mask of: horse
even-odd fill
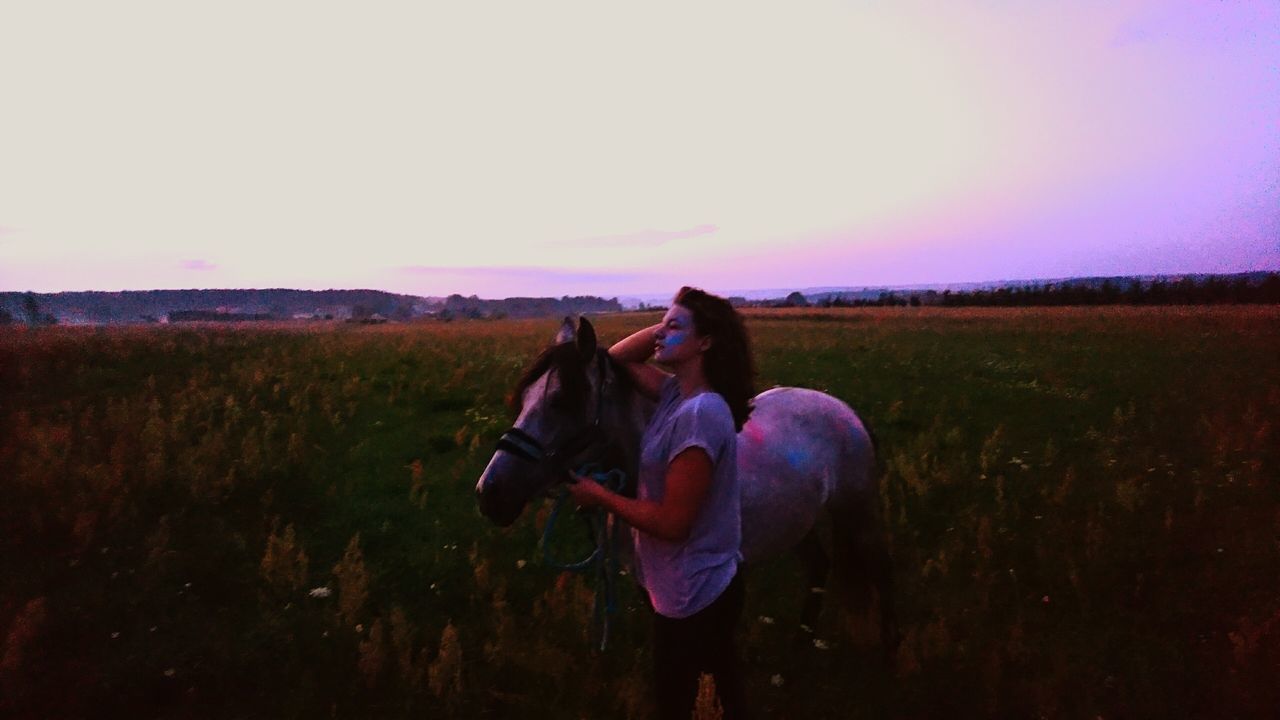
[[[892,568],[880,507],[875,444],[867,427],[847,404],[825,393],[804,388],[776,387],[754,397],[750,416],[737,437],[737,466],[741,491],[742,560],[747,565],[794,551],[805,566],[809,590],[802,607],[801,628],[812,633],[829,579],[842,599],[865,612],[873,588],[878,596],[880,635],[885,661],[891,661],[899,639],[893,600]],[[522,376],[510,398],[515,422],[501,437],[475,488],[480,512],[497,526],[510,526],[519,516],[528,502],[567,478],[567,469],[589,463],[620,469],[632,480],[637,475],[641,438],[655,403],[634,388],[628,375],[597,342],[595,330],[585,317],[577,326],[566,316],[554,340]]]

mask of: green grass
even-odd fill
[[[2,489],[0,714],[17,717],[106,715],[212,716],[644,717],[647,713],[647,617],[628,585],[610,650],[594,655],[584,636],[590,594],[577,579],[561,579],[538,563],[538,507],[509,529],[494,529],[477,514],[472,489],[509,417],[503,401],[515,378],[556,330],[552,321],[502,321],[379,327],[180,328],[0,330],[0,481]],[[1280,702],[1280,605],[1274,580],[1279,561],[1280,312],[1275,307],[997,310],[890,309],[753,312],[749,317],[763,388],[776,384],[822,388],[849,402],[875,430],[883,455],[882,497],[893,548],[904,642],[896,668],[881,668],[867,619],[827,608],[816,631],[826,650],[796,632],[803,584],[797,564],[783,559],[749,570],[743,633],[751,699],[763,717],[1102,716],[1267,716]],[[600,317],[596,327],[606,343],[655,320],[654,314]],[[357,534],[361,563],[348,556],[342,587],[334,571]],[[340,610],[364,589],[366,599],[343,620]],[[281,552],[263,564],[271,537]]]

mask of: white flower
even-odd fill
[[[331,589],[326,586],[321,586],[311,589],[308,593],[310,597],[317,598],[326,598],[330,597],[332,593]]]
[[[771,685],[775,687],[781,687],[784,683],[784,677],[780,674],[775,674],[771,676],[770,681]]]
[[[164,676],[169,678],[173,678],[176,674],[175,668],[169,668],[164,671]]]
[[[527,561],[523,559],[516,560],[516,566],[518,569],[522,569],[527,566]]]
[[[774,624],[774,619],[771,617],[762,615],[758,617],[758,621],[763,624],[770,625]]]
[[[821,650],[825,650],[829,649],[829,645],[823,640],[818,638],[814,638],[813,644],[815,648]]]

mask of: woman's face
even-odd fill
[[[681,305],[673,304],[665,315],[661,325],[654,333],[655,347],[654,359],[663,364],[676,365],[693,358],[705,351],[710,346],[710,338],[698,334],[695,328],[692,312]]]

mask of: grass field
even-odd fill
[[[505,531],[492,528],[476,511],[472,487],[509,417],[503,402],[519,373],[555,332],[553,320],[380,325],[0,329],[0,528],[0,715],[8,717],[647,717],[647,617],[628,586],[610,649],[593,654],[584,638],[591,593],[581,580],[544,569],[537,554],[538,507]],[[1280,307],[1111,308],[1016,310],[895,309],[754,311],[749,316],[763,389],[776,384],[822,388],[849,402],[876,431],[883,456],[882,498],[892,540],[904,640],[895,669],[882,668],[866,619],[826,608],[813,642],[796,631],[803,589],[798,566],[784,559],[749,571],[743,633],[751,699],[762,717],[1273,717],[1280,694]],[[656,314],[627,314],[595,321],[605,343],[656,320]]]

